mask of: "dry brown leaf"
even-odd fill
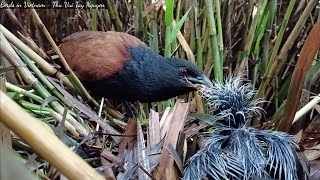
[[[123,135],[125,135],[122,140],[120,144],[119,143],[118,157],[121,161],[124,157],[124,155],[125,149],[128,145],[130,150],[130,147],[132,150],[132,144],[135,139],[136,139],[137,131],[137,124],[136,120],[132,119],[129,119],[127,123],[127,127],[126,130]],[[133,137],[130,137],[131,136]]]
[[[320,144],[317,145],[313,147],[311,148],[313,149],[308,149],[304,151],[304,153],[306,157],[308,160],[308,161],[315,160],[319,158],[320,158]]]
[[[141,125],[140,121],[137,121],[137,149],[138,149],[137,153],[137,157],[138,163],[139,163],[141,167],[138,170],[138,178],[142,180],[148,180],[149,178],[149,176],[143,171],[145,171],[149,174],[150,174],[149,159],[148,161],[146,150],[144,136]]]
[[[167,149],[167,147],[170,143],[175,149],[179,136],[180,133],[183,129],[184,121],[185,121],[188,111],[189,107],[189,103],[182,103],[178,101],[176,103],[172,114],[173,114],[172,118],[167,135],[165,140],[164,147],[162,150],[160,159],[160,163],[157,170],[156,169],[155,175],[156,179],[172,179],[171,175],[170,178],[165,176],[166,172],[172,168],[174,164],[174,160]]]
[[[109,180],[110,178],[110,180],[114,180],[116,179],[111,167],[109,167],[108,166],[112,165],[111,164],[107,159],[101,158],[101,162],[104,167],[108,167],[108,168],[105,168],[104,170],[104,174],[105,178]]]
[[[172,117],[173,115],[172,111],[170,111],[167,116],[163,117],[165,116],[162,117],[160,122],[161,134],[161,139],[165,138],[165,137],[168,132],[170,128]]]
[[[119,172],[124,172],[123,164],[119,158],[110,152],[105,149],[104,149],[102,153],[99,155],[103,158],[101,159],[106,158],[104,159],[108,160],[108,161],[110,165],[110,162],[114,163],[118,165],[118,168]]]
[[[160,120],[160,128],[162,128],[166,120],[168,115],[169,115],[171,108],[172,107],[167,107],[164,112]]]
[[[287,100],[283,116],[279,124],[278,129],[279,130],[287,132],[290,128],[298,107],[302,91],[302,87],[304,80],[306,74],[309,69],[312,62],[313,62],[314,58],[320,47],[320,20],[314,26],[310,32],[302,48],[296,65],[293,73],[287,97]]]
[[[207,127],[208,126],[209,126],[208,124],[199,122],[199,124],[193,123],[189,126],[186,129],[185,127],[184,133],[186,133],[187,137],[188,138],[194,135],[199,133],[200,130]]]
[[[152,148],[160,142],[161,138],[160,128],[159,115],[158,113],[151,109],[150,108],[149,119],[149,132],[148,130],[149,137],[148,135],[149,140],[150,148]]]

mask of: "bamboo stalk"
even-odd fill
[[[267,87],[270,83],[272,79],[278,75],[282,69],[283,66],[287,60],[288,53],[289,51],[292,47],[295,41],[298,37],[302,28],[309,16],[312,10],[317,3],[317,0],[310,0],[298,20],[290,34],[286,41],[282,47],[278,56],[274,62],[271,65],[269,61],[268,67],[270,69],[267,69],[266,73],[268,73],[266,77],[260,86],[257,94],[256,97],[261,97],[263,94],[265,98],[271,91],[271,87],[267,88]],[[270,61],[271,60],[272,56],[271,54]]]
[[[297,39],[301,32],[301,30],[303,27],[303,26],[310,15],[310,14],[312,10],[315,6],[317,4],[318,0],[310,0],[297,22],[293,29],[282,48],[276,61],[273,63],[269,72],[268,77],[272,77],[277,76],[285,63],[287,59],[287,56],[289,51],[292,47],[294,43],[295,40]]]
[[[76,130],[69,122],[70,120],[68,122],[68,120],[64,122],[63,125],[69,132],[75,136],[79,136],[79,135]],[[54,112],[56,111],[50,110],[49,112],[51,113],[52,117],[60,123],[62,123],[63,119],[63,116],[58,113]],[[68,118],[67,116],[66,118]]]
[[[11,43],[25,54],[31,59],[37,63],[47,74],[54,76],[54,75],[58,78],[62,80],[64,84],[68,86],[69,88],[73,88],[72,84],[70,82],[63,73],[59,72],[57,69],[52,66],[37,54],[20,40],[3,26],[3,25],[0,24],[0,30],[9,42]]]
[[[17,101],[15,101],[19,104],[25,109],[30,111],[36,113],[43,115],[50,115],[60,123],[62,122],[63,116],[58,113],[52,110],[51,108],[47,107],[42,107],[39,105],[30,103],[30,102],[20,99]],[[73,127],[67,120],[63,125],[73,136],[78,137],[79,137],[79,133],[76,131],[75,127]],[[70,117],[65,117],[68,118]]]
[[[270,58],[268,64],[269,65],[273,63],[275,59],[278,52],[278,50],[280,46],[281,41],[288,23],[293,9],[295,4],[296,0],[290,0],[290,2],[284,18],[283,21],[282,25],[281,25],[279,33],[277,35],[277,39],[274,47]],[[267,72],[270,70],[268,67]]]
[[[41,29],[51,45],[58,55],[63,65],[66,70],[70,75],[70,78],[73,80],[71,81],[75,83],[75,86],[74,86],[83,97],[90,101],[97,107],[99,107],[99,103],[92,98],[81,82],[69,66],[66,61],[64,57],[56,44],[45,26],[42,22],[35,9],[31,9],[31,12],[36,22]]]
[[[35,52],[41,56],[44,59],[48,60],[49,58],[45,52],[33,41],[28,32],[23,26],[16,16],[12,10],[12,9],[7,8],[9,9],[5,9],[7,15],[13,24],[15,24],[15,27],[17,27],[17,33],[20,39],[29,47]]]
[[[120,14],[117,11],[116,7],[113,2],[114,1],[108,0],[106,0],[108,12],[110,16],[110,18],[114,25],[115,26],[115,30],[118,31],[123,31],[123,26],[121,21],[118,15]]]
[[[93,31],[97,31],[97,26],[98,22],[97,17],[97,12],[98,10],[94,8],[90,8],[91,20],[91,27]],[[94,4],[96,4],[96,0],[92,0],[90,1]]]
[[[32,61],[23,53],[18,49],[14,47],[19,56],[23,59],[23,60],[32,70],[37,76],[47,87],[50,91],[64,103],[70,106],[63,96],[51,83],[42,73]]]
[[[2,150],[6,149],[7,150],[11,149],[12,147],[12,142],[11,138],[10,129],[8,129],[6,125],[4,125],[1,121],[0,124],[0,159],[4,159],[1,157],[3,154]],[[6,86],[5,88],[6,80],[6,79],[3,74],[2,76],[1,74],[0,79],[0,91],[6,92]],[[2,160],[0,163],[0,173],[2,168],[6,164],[1,164]],[[1,148],[2,145],[5,148]],[[0,174],[0,178],[1,180],[1,176]]]
[[[223,35],[221,15],[221,11],[220,0],[214,0],[216,12],[217,19],[217,23],[218,39],[218,44],[220,57],[222,68],[223,66],[223,61],[224,63],[223,56],[224,58],[223,53],[224,48],[223,39]]]
[[[135,7],[134,9],[134,13],[135,19],[134,17],[135,34],[138,38],[143,39],[144,31],[144,24],[142,12],[143,10],[143,1],[141,0],[134,0],[133,2]]]
[[[150,24],[151,28],[150,26],[151,31],[150,42],[149,44],[152,49],[155,53],[159,53],[159,49],[158,45],[159,41],[158,32],[157,27],[158,29],[157,21],[158,17],[156,12],[152,12],[152,16],[150,20],[152,22]]]
[[[17,93],[21,94],[29,98],[30,98],[35,101],[39,103],[42,103],[43,99],[39,96],[33,93],[19,87],[12,84],[8,82],[6,82],[6,88],[11,91],[13,91]]]
[[[244,74],[245,71],[246,73],[246,68],[248,65],[248,60],[249,52],[251,52],[254,41],[255,36],[258,25],[259,19],[261,22],[260,18],[260,14],[259,11],[263,11],[264,7],[263,5],[263,1],[259,1],[255,7],[254,8],[254,9],[257,8],[257,12],[253,12],[252,16],[253,16],[251,21],[252,21],[250,26],[249,28],[249,32],[251,33],[247,33],[245,38],[244,41],[245,42],[243,51],[245,52],[245,56],[242,58],[241,63],[238,69],[237,76],[240,76]]]
[[[40,155],[47,160],[54,166],[63,174],[70,179],[87,179],[89,180],[94,179],[99,180],[105,179],[100,175],[82,159],[77,155],[58,139],[55,135],[50,132],[36,119],[32,117],[20,107],[4,93],[1,90],[0,95],[0,121],[2,122],[19,136],[28,144]]]
[[[83,93],[83,96],[89,100],[92,100],[92,98],[86,90],[80,81],[69,66],[61,52],[51,36],[48,31],[44,24],[42,22],[35,9],[31,9],[31,12],[37,24],[41,29],[51,45],[56,52],[59,57],[61,62],[66,70],[71,75],[72,79],[74,79],[76,83],[79,87],[80,93]]]
[[[0,53],[2,53],[10,62],[14,67],[16,67],[23,79],[27,84],[32,86],[41,97],[45,99],[46,98],[50,97],[51,95],[44,87],[33,75],[27,68],[20,58],[11,46],[7,40],[4,36],[2,32],[0,32],[0,45],[1,43],[0,49]],[[75,119],[69,114],[68,113],[68,117],[70,117],[70,123],[76,128],[79,133],[83,135],[87,135],[88,131]],[[53,101],[48,104],[54,109],[54,110],[61,114],[63,114],[64,108],[57,101]]]
[[[212,4],[212,0],[205,0],[205,2],[207,13],[209,25],[209,32],[211,43],[212,51],[212,55],[214,67],[215,80],[221,82],[223,82],[223,67],[220,58],[219,51],[217,34],[216,27],[215,19]]]
[[[18,99],[17,101],[16,99],[16,103],[20,104],[24,109],[33,111],[34,110],[41,111],[45,113],[46,112],[52,111],[52,108],[46,106],[42,107],[41,106],[41,105],[31,103],[22,99]]]
[[[189,46],[190,46],[192,52],[195,52],[196,46],[196,29],[195,24],[197,17],[195,15],[195,10],[194,6],[193,1],[188,1],[191,3],[186,3],[186,8],[189,7],[190,7],[190,10],[188,15],[189,17],[190,18],[186,19],[184,26],[184,34],[185,36],[188,35],[189,42]],[[178,19],[177,22],[179,22]]]
[[[165,41],[165,54],[164,52],[165,57],[170,57],[172,52],[172,46],[170,46],[169,41],[169,40],[171,29],[170,25],[166,25],[165,30],[166,30]]]
[[[265,72],[267,67],[270,49],[270,41],[272,33],[272,28],[274,20],[276,10],[277,6],[277,2],[276,0],[272,0],[270,1],[269,1],[267,6],[268,10],[266,11],[268,11],[267,16],[268,14],[268,20],[265,29],[265,33],[263,41],[263,46],[262,63],[262,69],[264,74]]]
[[[197,52],[196,63],[197,61],[197,65],[202,71],[203,69],[203,49],[201,44],[201,40],[200,29],[201,29],[200,24],[198,18],[198,10],[199,12],[198,1],[196,0],[194,0],[194,8],[195,14],[194,12],[195,24],[195,29],[197,49],[196,52]]]
[[[27,68],[25,64],[22,62],[20,58],[11,46],[5,37],[4,37],[2,32],[0,32],[0,45],[1,43],[0,49],[0,53],[10,62],[12,66],[16,67],[20,74],[23,78],[26,83],[33,86],[33,85],[37,83],[38,81],[33,75]]]
[[[290,0],[287,11],[286,10],[285,16],[283,20],[283,22],[277,35],[277,37],[273,50],[269,59],[269,61],[267,64],[267,68],[264,75],[265,77],[262,82],[258,90],[256,97],[266,97],[266,93],[265,95],[267,85],[268,85],[273,77],[274,73],[274,70],[271,69],[274,69],[270,66],[273,66],[275,60],[278,53],[279,47],[280,49],[280,44],[282,41],[283,36],[285,32],[290,17],[295,4],[296,0]]]
[[[301,50],[299,58],[293,72],[287,96],[287,100],[282,118],[278,126],[278,130],[283,131],[289,131],[291,126],[300,102],[299,99],[301,98],[303,83],[305,76],[313,61],[320,47],[320,21],[318,21],[309,33]]]
[[[0,24],[0,30],[8,41],[11,43],[26,55],[31,59],[44,70],[47,74],[51,76],[55,76],[63,82],[68,88],[73,89],[74,89],[74,87],[66,76],[62,73],[52,66],[46,61],[31,49],[20,40],[3,26],[3,25]],[[113,117],[118,119],[122,119],[123,117],[124,116],[118,113],[114,110],[110,108],[105,109],[108,112],[104,112],[104,114],[108,114],[108,113]],[[93,104],[97,107],[99,107],[99,105],[93,98],[92,100]]]

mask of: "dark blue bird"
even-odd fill
[[[129,101],[151,102],[165,100],[195,90],[195,85],[200,84],[208,87],[212,87],[212,83],[202,72],[198,67],[186,60],[174,58],[165,58],[154,52],[144,43],[137,38],[126,33],[109,31],[110,32],[86,31],[82,31],[66,37],[61,45],[61,51],[71,68],[85,85],[93,94],[110,98],[114,98]]]

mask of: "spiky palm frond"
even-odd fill
[[[226,180],[231,179],[241,179],[241,174],[243,174],[242,168],[240,167],[235,158],[231,154],[227,154],[223,151],[215,147],[215,143],[208,143],[204,148],[200,150],[193,156],[187,162],[183,177],[184,180],[189,180],[212,179],[222,179]],[[215,137],[218,139],[215,139],[219,141],[219,137]]]
[[[268,171],[272,178],[279,179],[283,179],[282,176],[284,176],[286,180],[292,180],[297,179],[297,175],[296,164],[295,158],[294,149],[297,145],[294,140],[294,137],[286,133],[282,132],[278,132],[267,130],[263,130],[257,131],[259,130],[251,129],[252,133],[254,133],[257,138],[266,143],[267,158],[268,167],[267,171]]]
[[[205,176],[214,179],[242,179],[247,180],[256,177],[269,179],[271,178],[289,180],[297,179],[297,173],[294,152],[296,145],[292,136],[282,132],[275,132],[267,130],[258,130],[246,127],[237,129],[227,128],[223,130],[229,134],[225,135],[214,135],[208,138],[205,147],[197,152],[194,156],[189,159],[184,174],[184,179],[200,179]]]
[[[232,130],[228,138],[228,144],[225,148],[227,151],[237,157],[238,162],[242,165],[244,173],[244,179],[249,179],[254,176],[266,178],[270,178],[266,170],[267,162],[267,158],[265,154],[265,150],[263,147],[263,142],[256,138],[254,133],[251,133],[250,129],[241,128]]]
[[[265,111],[257,105],[265,101],[259,99],[253,100],[252,99],[255,93],[250,83],[243,83],[244,79],[240,77],[236,77],[226,80],[225,84],[218,82],[214,82],[213,88],[206,88],[198,89],[204,99],[208,102],[206,103],[214,115],[214,121],[228,121],[226,125],[234,127],[239,127],[247,123],[246,120],[249,120],[255,114],[260,114],[261,111]]]
[[[296,145],[293,136],[283,132],[276,132],[268,130],[257,130],[246,126],[255,114],[260,114],[261,111],[265,111],[257,105],[265,101],[259,100],[252,100],[255,93],[250,83],[244,83],[244,79],[240,77],[229,78],[224,84],[215,81],[213,88],[207,89],[200,89],[201,96],[207,100],[207,104],[213,113],[213,120],[223,124],[223,126],[213,127],[219,134],[208,138],[206,146],[190,159],[184,177],[191,179],[200,173],[209,175],[215,179],[228,177],[230,179],[241,179],[248,180],[256,177],[269,179],[271,178],[289,180],[297,179],[297,175],[295,149]]]

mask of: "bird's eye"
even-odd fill
[[[180,68],[179,73],[181,76],[187,76],[187,72],[186,68]]]

